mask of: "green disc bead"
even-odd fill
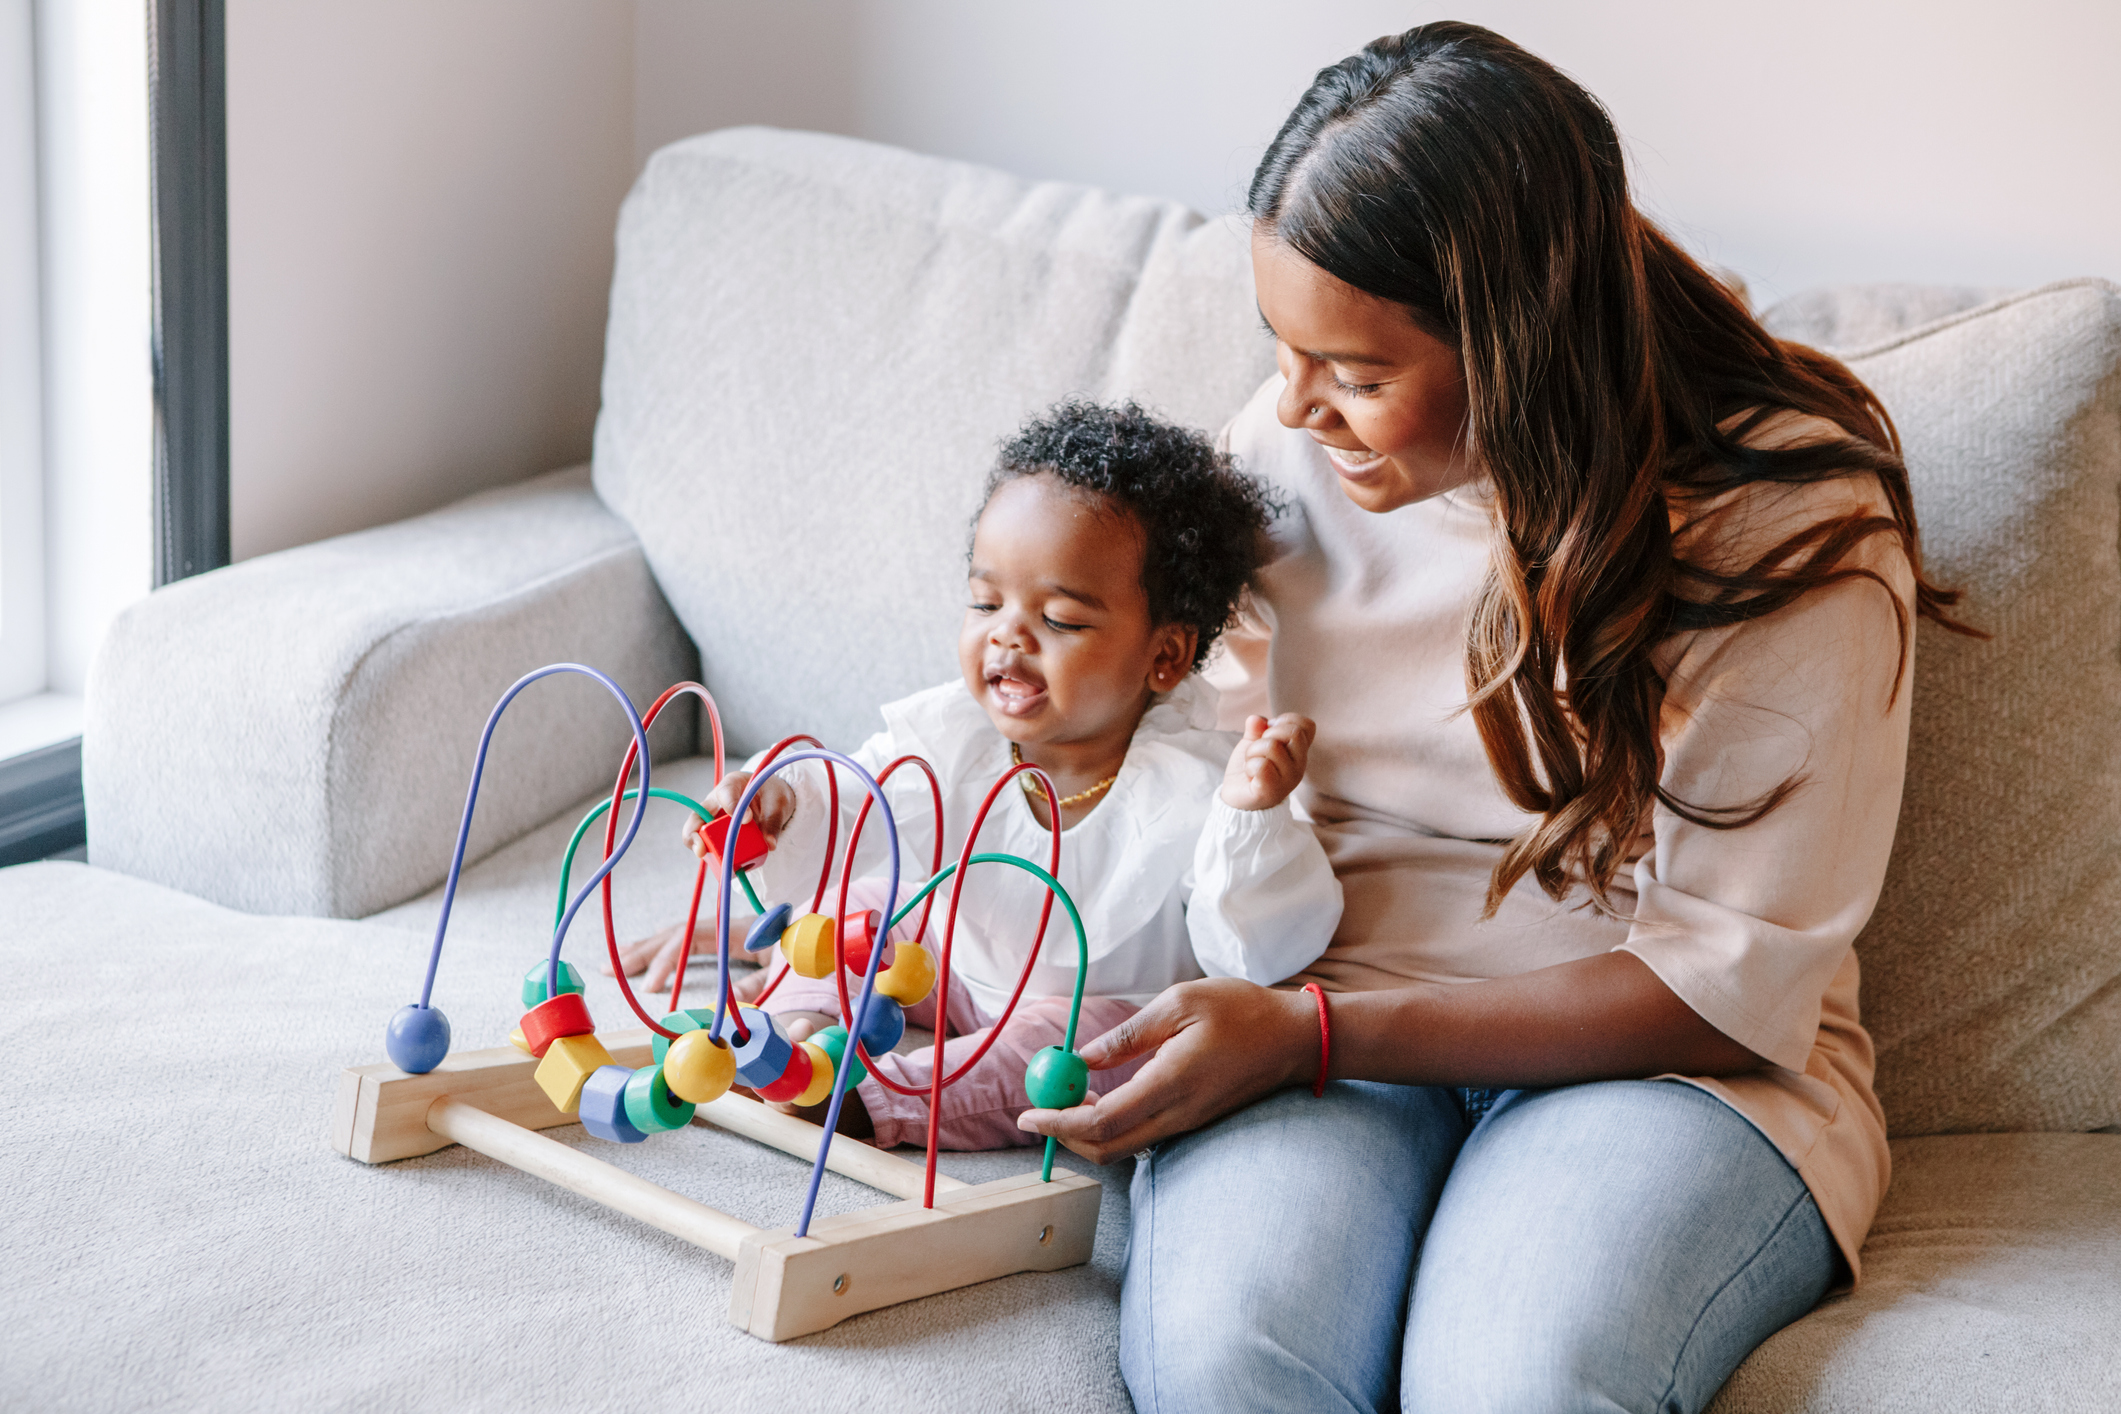
[[[548,1001],[547,983],[549,963],[541,960],[524,976],[521,992],[522,1005],[526,1011]],[[586,990],[582,976],[572,964],[563,960],[559,966],[561,993],[584,994]]]
[[[836,1025],[818,1032],[809,1037],[809,1042],[818,1046],[831,1056],[836,1072],[846,1064],[852,1067],[844,1087],[850,1093],[868,1074],[858,1055],[850,1060],[845,1059],[848,1032],[844,1026]]]
[[[1081,1104],[1087,1094],[1087,1065],[1081,1056],[1056,1046],[1051,1046],[1038,1051],[1027,1068],[1025,1079],[1027,1093],[1034,1107],[1044,1109],[1066,1109]]]
[[[679,1098],[670,1092],[659,1064],[636,1069],[625,1087],[624,1100],[627,1120],[644,1134],[680,1129],[691,1121],[696,1106]]]
[[[668,1014],[660,1019],[660,1025],[676,1034],[705,1028],[711,1024],[714,1014],[712,1008],[690,1008]],[[655,1062],[660,1065],[666,1058],[672,1040],[658,1034],[652,1034],[651,1044]]]

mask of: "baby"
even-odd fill
[[[1132,404],[1111,408],[1070,401],[1031,423],[1004,447],[974,526],[958,679],[882,708],[885,728],[852,754],[872,774],[906,753],[926,757],[939,776],[945,812],[944,858],[955,860],[986,791],[1018,759],[1042,767],[1057,788],[1064,836],[1059,877],[1081,911],[1090,954],[1077,1041],[1109,1031],[1170,984],[1211,974],[1274,984],[1321,955],[1341,918],[1341,889],[1313,832],[1285,801],[1302,776],[1314,725],[1302,717],[1250,718],[1242,735],[1215,731],[1216,691],[1196,676],[1265,553],[1266,495],[1201,436],[1157,421]],[[1063,1040],[1078,954],[1072,928],[1057,907],[1036,966],[1009,1022],[978,1065],[942,1095],[941,1147],[984,1150],[1036,1141],[1013,1123],[1029,1104],[1022,1077],[1033,1054]],[[967,876],[953,945],[945,1067],[954,1072],[995,1026],[1021,973],[1046,890],[1022,871],[989,864]],[[829,808],[822,762],[783,770],[759,790],[755,812],[773,849],[753,875],[764,899],[807,899],[815,885]],[[844,1102],[841,1128],[885,1146],[926,1142],[927,1104],[864,1078]],[[1011,785],[989,815],[978,848],[1046,864],[1051,850],[1046,796]],[[786,975],[765,1003],[797,1041],[841,1019],[835,982]],[[912,876],[926,864],[934,827],[928,781],[910,767],[887,783]],[[926,1090],[934,1053],[928,1048],[874,1058],[894,1081]],[[885,880],[866,874],[850,892],[849,912],[889,908]],[[735,807],[751,772],[730,773],[706,802],[720,814]],[[864,794],[842,782],[838,839],[845,841]],[[1130,1077],[1140,1063],[1090,1073],[1091,1090],[1102,1094]],[[939,959],[948,883],[939,888],[927,944]],[[873,811],[860,854],[865,868],[882,859]],[[934,996],[908,1011],[911,1025],[936,1026]],[[910,939],[921,915],[917,909],[890,936]],[[739,987],[755,998],[772,967]]]

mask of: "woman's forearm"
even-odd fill
[[[1506,978],[1466,984],[1425,984],[1407,989],[1331,995],[1332,1078],[1516,1088],[1673,1073],[1717,1076],[1751,1070],[1765,1062],[1703,1020],[1632,953],[1612,952]]]

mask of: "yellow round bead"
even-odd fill
[[[822,1103],[829,1097],[834,1078],[834,1068],[831,1054],[812,1042],[800,1042],[800,1048],[809,1053],[812,1064],[812,1082],[791,1101],[795,1106],[806,1107]]]
[[[705,1029],[683,1032],[670,1044],[663,1063],[663,1074],[667,1088],[685,1102],[706,1105],[729,1091],[735,1077],[736,1065],[733,1050],[725,1043],[717,1043]]]
[[[926,998],[934,986],[937,973],[935,964],[925,948],[918,943],[902,942],[897,945],[891,966],[877,975],[875,991],[893,999],[905,1007],[911,1007]]]
[[[780,946],[796,973],[806,978],[821,979],[831,975],[834,964],[835,923],[831,918],[822,914],[810,913],[799,918],[781,935]]]

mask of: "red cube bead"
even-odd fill
[[[542,1059],[553,1042],[564,1037],[591,1034],[595,1028],[585,1001],[579,993],[560,993],[523,1014],[521,1028],[531,1054]]]
[[[762,861],[768,853],[768,848],[761,828],[755,820],[746,820],[737,833],[735,851],[735,867],[740,870],[748,869]],[[708,850],[718,861],[725,850],[731,817],[724,815],[700,828],[698,833]]]

